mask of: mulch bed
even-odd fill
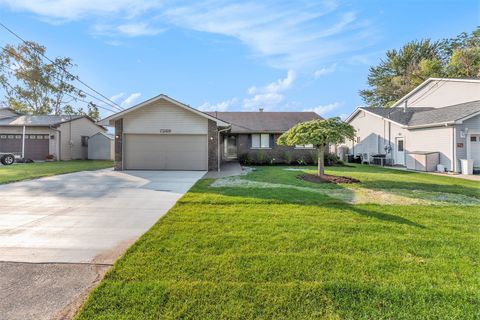
[[[342,176],[327,175],[319,176],[311,174],[302,174],[296,177],[298,178],[298,179],[311,182],[318,183],[360,183],[360,180],[355,179],[353,178]]]

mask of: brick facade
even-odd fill
[[[250,134],[237,134],[237,154],[239,161],[248,157],[251,161],[255,161],[259,152],[264,154],[267,162],[280,163],[285,163],[285,154],[288,153],[294,162],[301,158],[308,162],[312,162],[312,156],[316,157],[316,149],[297,149],[294,147],[277,145],[276,141],[281,134],[271,134],[270,144],[270,148],[266,149],[251,149],[251,141]],[[223,138],[221,144],[222,155],[223,155]],[[222,156],[222,160],[226,160],[226,159]]]
[[[114,166],[115,170],[122,170],[123,166],[122,165],[123,158],[122,160],[123,152],[123,119],[120,119],[115,121],[115,164]]]
[[[208,170],[210,171],[214,171],[218,170],[218,131],[216,122],[211,120],[208,120]]]

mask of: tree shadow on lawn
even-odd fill
[[[334,210],[342,210],[349,211],[360,216],[372,218],[382,221],[422,228],[426,227],[408,219],[382,211],[389,207],[383,206],[375,206],[379,209],[367,209],[363,206],[349,204],[339,199],[311,191],[304,191],[288,188],[272,188],[268,189],[262,188],[243,188],[221,187],[215,187],[213,192],[212,188],[207,187],[211,181],[203,180],[188,192],[192,195],[186,194],[180,201],[180,203],[191,204],[196,204],[238,205],[247,204],[245,205],[285,204],[307,206],[318,206],[324,208],[330,208]],[[354,196],[350,190],[346,189],[349,192]]]

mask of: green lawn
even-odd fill
[[[328,168],[327,173],[355,177],[363,182],[359,185],[320,185],[295,179],[300,171],[290,171],[283,167],[261,167],[247,176],[216,180],[201,180],[118,261],[89,299],[78,315],[78,319],[395,319],[480,319],[480,184],[473,181],[357,165],[353,167]],[[388,205],[382,204],[383,197],[391,201]]]
[[[96,170],[106,168],[113,167],[113,161],[82,160],[73,160],[71,161],[45,162],[22,164],[16,164],[8,166],[0,166],[0,184],[3,184],[18,181],[43,177],[75,172],[81,171]]]

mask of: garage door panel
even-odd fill
[[[124,143],[125,151],[125,169],[150,170],[207,170],[207,135],[158,135],[136,134],[126,134]]]

